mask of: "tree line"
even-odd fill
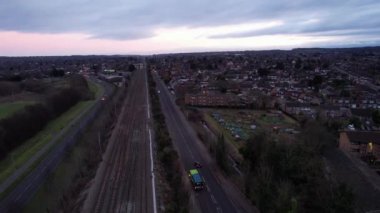
[[[4,159],[7,155],[10,152],[21,145],[40,131],[52,120],[58,117],[80,101],[92,98],[93,96],[90,91],[86,81],[82,76],[74,75],[67,79],[69,86],[56,89],[48,94],[46,94],[42,102],[27,106],[23,109],[4,119],[0,120],[0,159]]]
[[[250,200],[263,212],[350,212],[354,212],[354,196],[352,190],[346,185],[338,182],[334,182],[326,178],[326,173],[321,155],[324,150],[334,144],[334,137],[323,127],[313,122],[306,124],[297,142],[293,144],[284,144],[280,142],[275,142],[268,133],[262,132],[249,139],[245,147],[240,150],[245,160],[245,164],[247,168],[247,175],[245,179],[245,193]]]

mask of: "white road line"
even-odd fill
[[[218,213],[222,213],[223,212],[221,208],[219,207],[217,207],[217,211]]]
[[[147,115],[149,120],[150,118],[150,109],[149,98],[148,87],[147,82],[147,78],[145,81],[146,86],[146,90],[147,96],[146,95],[147,99],[146,97],[147,101]],[[147,72],[146,74],[145,72],[145,78],[146,76]]]
[[[213,194],[210,194],[212,200],[214,204],[217,204],[217,202]]]
[[[150,152],[151,168],[151,175],[152,173],[151,177],[152,185],[153,201],[153,207],[154,213],[157,213],[156,200],[155,183],[154,167],[153,162],[153,158],[152,145],[152,141],[151,130],[149,129],[148,128],[149,132],[150,148]]]

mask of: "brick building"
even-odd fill
[[[380,131],[345,131],[340,133],[339,146],[340,149],[357,157],[361,158],[371,156],[375,157],[375,159],[380,160]]]

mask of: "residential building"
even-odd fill
[[[339,148],[345,152],[360,158],[371,156],[380,161],[380,131],[344,131],[340,133]]]

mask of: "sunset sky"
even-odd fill
[[[186,52],[238,50],[285,49],[304,47],[341,47],[374,46],[380,44],[380,0],[276,0],[269,1],[249,0],[195,0],[189,1],[175,0],[28,0],[0,0],[0,56],[56,55],[101,54],[147,54],[177,52]]]

